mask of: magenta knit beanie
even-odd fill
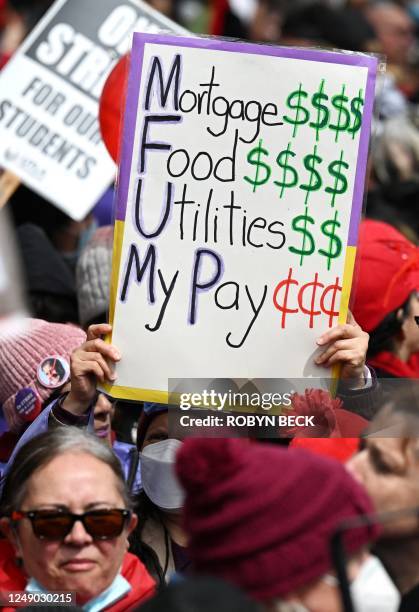
[[[320,577],[333,567],[329,549],[331,534],[342,520],[372,511],[372,505],[366,493],[340,463],[302,450],[290,450],[237,439],[189,439],[184,442],[177,456],[177,474],[186,494],[184,509],[184,524],[189,540],[189,553],[195,569],[198,573],[222,578],[238,586],[255,599],[264,602],[286,595]],[[354,553],[377,536],[377,527],[367,527],[350,531],[345,541],[349,553]]]
[[[25,421],[36,417],[42,404],[61,386],[66,383],[68,379],[70,358],[71,352],[85,341],[87,335],[79,328],[72,325],[51,323],[37,319],[27,318],[23,325],[15,329],[0,328],[0,401],[7,421],[11,430],[18,433]],[[39,373],[39,368],[46,360],[53,364],[59,362],[60,367],[64,366],[65,374],[53,381],[50,386]]]

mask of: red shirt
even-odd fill
[[[129,582],[132,588],[122,599],[106,608],[106,612],[129,612],[149,598],[155,593],[155,582],[139,559],[130,553],[126,553],[123,562],[121,573],[124,578]],[[24,591],[26,586],[27,580],[23,570],[16,565],[16,556],[12,546],[7,540],[0,540],[0,597],[3,601],[9,591]],[[2,612],[14,612],[18,608],[10,607],[2,607]]]

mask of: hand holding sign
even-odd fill
[[[112,326],[105,324],[97,324],[89,326],[86,342],[74,351],[71,356],[71,389],[63,403],[63,407],[73,414],[84,414],[88,407],[95,398],[97,382],[115,381],[116,377],[108,362],[115,363],[120,360],[120,355],[116,348],[104,342],[102,337],[111,332]]]
[[[351,312],[349,310],[346,324],[339,325],[323,334],[317,341],[317,344],[322,347],[328,345],[327,349],[316,358],[316,364],[330,367],[337,364],[341,365],[340,375],[342,379],[350,381],[352,386],[358,385],[362,388],[365,383],[365,378],[364,371],[368,346],[369,337],[368,333],[364,332],[356,322]]]
[[[111,315],[113,325],[112,340],[124,354],[124,362],[117,365],[118,383],[105,388],[116,396],[166,402],[168,378],[274,378],[278,377],[302,378],[315,338],[329,326],[331,343],[322,363],[329,365],[344,361],[343,375],[361,380],[365,351],[365,337],[356,326],[344,327],[353,272],[377,60],[367,56],[163,36],[134,35],[122,147],[115,238],[116,245]],[[136,351],[139,345],[148,358],[139,362]]]

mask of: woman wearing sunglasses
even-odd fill
[[[12,467],[7,476],[2,495],[0,527],[8,539],[0,541],[0,592],[15,591],[38,593],[43,596],[54,591],[75,592],[77,604],[87,611],[128,612],[154,593],[154,582],[138,558],[128,553],[128,537],[138,521],[131,509],[129,496],[119,462],[110,449],[95,437],[76,428],[69,427],[56,429],[31,440],[21,448]],[[10,606],[2,607],[4,612],[16,609],[12,602]]]

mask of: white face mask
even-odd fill
[[[350,592],[354,610],[356,612],[397,612],[400,604],[400,594],[391,580],[380,560],[371,554],[362,565],[357,577],[350,585]],[[275,609],[275,612],[310,612],[305,606],[299,603],[289,602],[280,602]],[[335,575],[325,574],[321,580],[332,586],[338,588],[339,582]]]
[[[184,493],[180,486],[174,471],[174,467],[176,454],[182,443],[178,440],[174,439],[167,439],[147,446],[140,454],[142,486],[145,492],[149,498],[155,505],[164,510],[178,510],[182,508],[184,499]]]
[[[355,612],[397,612],[400,602],[400,594],[396,588],[381,562],[377,557],[370,555],[366,561],[362,564],[360,571],[355,579],[350,586],[350,590]]]
[[[305,606],[300,603],[296,602],[278,602],[274,608],[274,612],[310,612]]]

